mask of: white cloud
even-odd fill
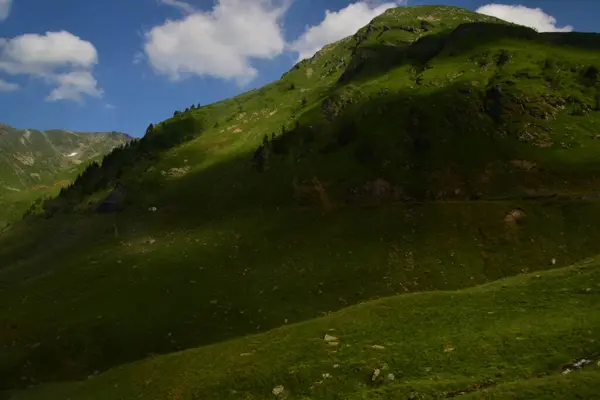
[[[7,19],[10,13],[11,6],[12,0],[0,0],[0,21],[3,21]]]
[[[489,4],[478,8],[475,12],[491,16],[513,23],[533,28],[540,32],[568,32],[573,31],[573,27],[569,25],[561,28],[556,26],[557,21],[553,16],[546,14],[541,8],[529,8],[522,5],[513,5]]]
[[[74,71],[64,74],[60,74],[55,77],[55,80],[58,85],[49,95],[46,100],[50,101],[65,100],[82,101],[82,95],[88,95],[94,97],[100,97],[102,94],[102,90],[98,89],[96,80],[89,71]]]
[[[97,51],[93,44],[65,31],[49,32],[43,35],[33,34],[26,34],[10,39],[0,39],[0,71],[15,75],[23,74],[43,79],[56,87],[48,96],[48,100],[68,100],[82,101],[82,95],[99,96],[103,92],[97,87],[97,83],[92,75],[91,70],[98,61]]]
[[[105,103],[105,108],[109,110],[113,110],[117,108],[113,105],[108,103],[106,105]]]
[[[219,0],[210,12],[196,12],[178,20],[169,20],[145,33],[144,55],[156,72],[169,76],[174,81],[190,75],[211,76],[226,79],[234,79],[241,83],[245,83],[257,76],[257,72],[251,63],[252,59],[271,59],[283,52],[285,44],[280,24],[280,20],[287,7],[283,5],[276,5],[274,0]]]
[[[179,0],[159,0],[160,3],[166,5],[174,7],[186,14],[192,14],[197,11],[196,10],[193,6],[183,1]]]
[[[354,34],[361,28],[366,25],[374,18],[378,16],[388,9],[406,4],[406,0],[399,0],[382,3],[379,1],[361,1],[351,4],[337,12],[326,10],[324,20],[319,24],[314,26],[308,27],[302,35],[291,45],[291,49],[300,54],[299,55],[298,61],[311,57],[324,46]]]
[[[6,92],[15,91],[19,89],[19,85],[14,83],[8,82],[1,79],[0,80],[0,92]]]

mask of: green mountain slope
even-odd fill
[[[123,144],[132,139],[128,136],[117,132],[105,133],[88,133],[54,130],[49,131],[19,130],[6,125],[0,124],[0,202],[4,207],[9,206],[0,213],[0,227],[12,217],[24,211],[30,201],[45,194],[53,196],[57,194],[59,189],[78,175],[87,165],[90,160],[99,159],[115,147]]]
[[[144,138],[108,155],[99,168],[89,168],[74,184],[45,206],[44,218],[30,218],[9,228],[0,238],[0,303],[12,305],[0,311],[4,327],[0,346],[7,358],[0,368],[0,387],[13,388],[53,381],[74,380],[152,355],[212,344],[306,320],[365,301],[409,292],[460,289],[528,271],[564,266],[600,252],[598,185],[598,81],[600,34],[543,34],[453,7],[422,6],[390,10],[353,36],[326,47],[311,59],[303,61],[276,82],[226,101],[184,111],[150,128]],[[119,182],[125,189],[120,214],[98,215],[94,210]],[[524,356],[537,357],[536,348]]]
[[[12,395],[11,400],[57,399],[106,400],[135,398],[156,399],[365,399],[389,399],[394,398],[427,399],[462,397],[470,398],[577,399],[597,399],[600,374],[600,344],[597,339],[600,322],[600,263],[592,258],[578,265],[538,274],[528,274],[465,290],[421,293],[387,298],[351,307],[325,317],[214,345],[152,358],[106,372],[82,382],[46,386]],[[572,365],[580,360],[588,360],[582,372]]]

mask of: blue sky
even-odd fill
[[[156,123],[193,104],[206,104],[226,98],[277,79],[301,57],[311,55],[322,45],[353,33],[379,13],[392,6],[393,1],[356,0],[168,0],[0,0],[0,122],[20,128],[50,129],[55,128],[88,131],[121,131],[140,137],[150,122]],[[599,31],[600,0],[524,0],[491,5],[492,1],[466,0],[443,1],[408,0],[408,5],[443,4],[460,6],[545,30]]]

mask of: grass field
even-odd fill
[[[455,397],[467,392],[466,398],[598,398],[597,380],[600,375],[600,344],[597,339],[600,322],[600,264],[593,257],[571,267],[513,277],[470,289],[399,295],[350,307],[324,317],[213,345],[151,358],[106,372],[82,382],[47,386],[14,394],[10,399],[125,399],[130,398],[163,399],[269,399],[279,397],[294,399],[374,399],[403,398],[426,399]],[[564,375],[562,371],[581,359],[592,361],[583,370]],[[281,385],[283,393],[276,396],[271,392]]]
[[[91,398],[251,399],[272,398],[275,386],[284,385],[280,397],[338,399],[430,398],[467,396],[593,398],[597,386],[598,262],[563,268],[600,253],[599,202],[598,64],[599,34],[542,34],[453,7],[422,6],[389,10],[355,35],[327,47],[310,60],[302,61],[276,82],[232,99],[182,112],[150,128],[143,139],[105,157],[101,168],[90,169],[41,212],[13,225],[0,236],[0,303],[8,305],[0,310],[0,389],[10,390],[41,386],[11,395],[16,399]],[[100,215],[93,211],[118,181],[127,190],[120,213]],[[561,376],[561,365],[584,358],[595,361],[584,370]],[[328,329],[341,340],[331,347],[321,339]],[[370,381],[377,367],[381,377]]]

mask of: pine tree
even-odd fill
[[[253,158],[253,162],[255,167],[258,172],[262,172],[266,171],[269,167],[269,151],[268,147],[261,145],[254,154]]]

